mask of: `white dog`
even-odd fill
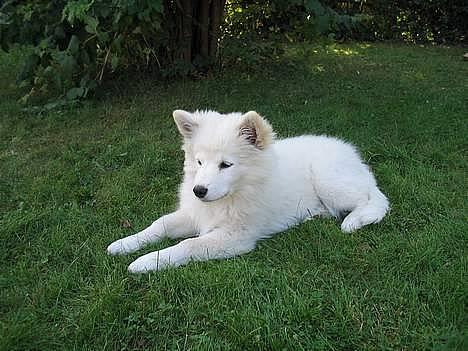
[[[389,207],[388,200],[378,188],[374,177],[353,146],[335,138],[323,136],[301,136],[276,141],[271,125],[256,112],[224,114],[211,111],[191,113],[177,109],[173,115],[178,128],[184,139],[183,148],[185,152],[184,179],[180,189],[180,202],[178,210],[162,217],[141,232],[116,241],[107,248],[109,254],[129,254],[150,243],[154,243],[165,237],[176,239],[190,237],[171,247],[142,256],[133,262],[128,269],[133,273],[164,269],[170,266],[179,266],[195,260],[199,261],[226,258],[246,253],[254,249],[258,240],[269,237],[317,215],[330,215],[343,220],[341,226],[342,231],[351,232],[367,224],[379,222],[385,215]]]

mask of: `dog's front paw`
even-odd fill
[[[144,256],[148,256],[146,255],[137,259],[131,263],[128,267],[128,272],[133,274],[144,273],[157,270],[157,265],[154,264],[153,260],[148,259]]]
[[[110,255],[114,255],[125,254],[125,251],[123,243],[121,238],[121,240],[118,240],[110,244],[107,248],[107,253]]]
[[[161,256],[160,252],[154,252],[143,256],[137,259],[129,265],[128,270],[131,273],[137,274],[138,273],[146,273],[152,271],[156,271],[165,269],[172,265],[170,259],[163,254]]]
[[[129,265],[128,270],[131,273],[143,273],[151,271],[158,271],[172,267],[176,267],[187,263],[191,259],[188,255],[187,249],[185,244],[182,242],[177,245],[158,251],[150,253],[140,257],[133,262]]]
[[[128,238],[124,238],[116,241],[110,244],[107,248],[107,253],[110,255],[123,255],[131,253],[137,250],[140,246],[138,242],[129,236]]]

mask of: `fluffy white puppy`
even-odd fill
[[[177,210],[156,220],[152,225],[137,234],[115,241],[107,249],[109,254],[127,254],[167,237],[174,239],[192,237],[168,248],[145,255],[134,261],[129,267],[130,272],[143,272],[183,265],[192,260],[220,259],[242,254],[253,250],[258,240],[269,237],[316,215],[329,215],[342,219],[341,228],[344,232],[351,232],[367,224],[380,222],[390,207],[387,198],[378,188],[374,177],[353,146],[335,138],[324,136],[305,136],[276,140],[271,125],[256,112],[223,114],[212,111],[197,111],[193,113],[177,110],[172,114],[183,139],[183,149],[185,153],[184,178],[180,188],[180,202]]]

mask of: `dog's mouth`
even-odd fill
[[[200,201],[205,202],[214,202],[224,198],[228,196],[229,194],[230,196],[230,192],[228,192],[224,194],[215,198],[211,199],[205,197],[203,198],[199,198]]]

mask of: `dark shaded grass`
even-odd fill
[[[0,349],[87,350],[200,349],[205,350],[258,349],[355,349],[462,350],[467,348],[467,264],[466,169],[468,98],[468,65],[461,60],[462,49],[358,44],[321,47],[304,45],[288,48],[285,59],[257,70],[230,70],[207,80],[157,83],[145,80],[114,88],[78,109],[35,115],[22,112],[16,101],[19,93],[10,87],[21,52],[1,56],[0,85],[0,240],[2,244],[0,284]],[[225,112],[255,110],[268,117],[280,136],[314,133],[337,135],[358,145],[392,204],[392,211],[381,224],[367,227],[351,235],[342,234],[333,219],[316,219],[261,243],[254,253],[224,261],[191,264],[185,267],[137,277],[127,275],[126,266],[139,255],[174,243],[169,240],[127,257],[107,257],[105,251],[107,244],[122,236],[136,232],[175,207],[183,160],[178,136],[170,115],[174,108],[210,108]]]

